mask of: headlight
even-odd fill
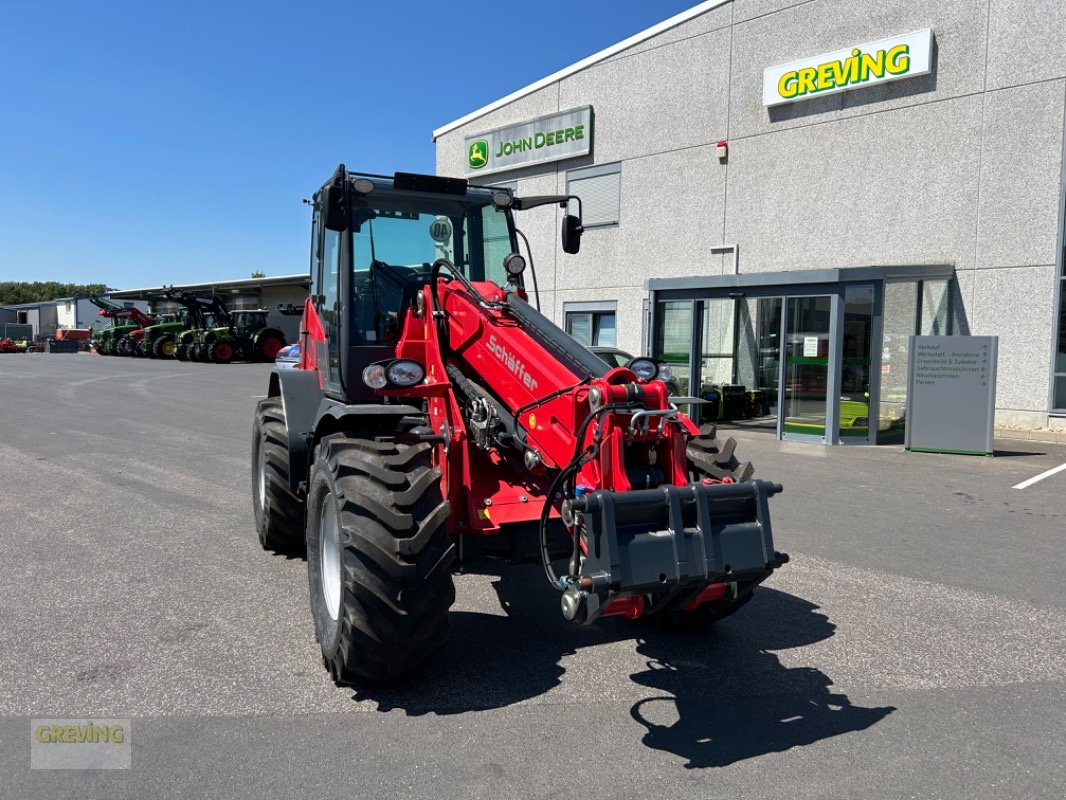
[[[425,370],[420,364],[414,361],[401,359],[390,364],[385,371],[388,383],[401,388],[409,388],[421,382],[425,376]]]
[[[659,364],[658,380],[666,381],[672,378],[672,369],[668,365],[664,364]]]
[[[653,360],[644,358],[634,358],[627,366],[640,380],[647,381],[655,379],[658,374],[658,365]]]
[[[385,369],[381,364],[373,364],[364,369],[362,376],[365,384],[369,387],[375,389],[382,389],[387,385],[388,381]]]

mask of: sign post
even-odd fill
[[[910,357],[908,378],[905,447],[909,451],[992,455],[998,336],[911,336],[910,341]]]

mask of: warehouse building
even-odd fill
[[[1066,96],[1066,6],[1061,0],[991,3],[980,0],[902,0],[891,4],[824,0],[711,0],[433,131],[438,174],[466,176],[473,183],[506,186],[523,195],[567,193],[581,197],[585,229],[580,255],[562,254],[558,212],[521,211],[517,221],[532,242],[543,311],[583,342],[645,352],[670,362],[687,392],[695,394],[710,384],[742,386],[765,403],[761,410],[782,438],[835,443],[892,441],[902,426],[910,334],[997,335],[999,340],[996,422],[1037,427],[1066,425],[1066,310],[1063,305],[1064,119]]]
[[[300,314],[282,313],[282,309],[288,310],[290,306],[301,309],[308,295],[309,277],[307,273],[293,275],[264,277],[150,287],[115,291],[110,296],[117,300],[142,300],[150,302],[154,310],[164,310],[173,306],[164,298],[164,292],[169,289],[205,295],[216,294],[222,297],[227,308],[235,310],[267,309],[267,324],[282,331],[289,342],[297,342],[299,335]]]

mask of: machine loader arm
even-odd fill
[[[629,367],[609,368],[523,300],[518,292],[507,292],[492,283],[437,279],[407,314],[396,357],[426,365],[426,379],[416,390],[428,399],[430,427],[449,438],[449,457],[443,465],[449,497],[466,508],[461,525],[488,533],[520,522],[537,524],[545,566],[554,584],[564,592],[564,613],[585,622],[605,613],[641,614],[660,598],[693,603],[713,583],[761,581],[786,558],[774,552],[766,500],[781,487],[756,480],[733,486],[709,479],[692,484],[686,446],[700,432],[693,422],[670,404],[665,383],[640,379]],[[547,528],[560,519],[574,542],[567,575],[555,575],[547,554]],[[413,391],[385,388],[381,394],[410,397]]]

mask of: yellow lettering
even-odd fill
[[[910,69],[909,49],[909,45],[901,44],[890,49],[887,53],[887,71],[891,74],[896,75],[905,73]]]
[[[818,76],[817,85],[818,90],[824,90],[832,88],[834,85],[832,81],[831,68],[831,63],[824,63],[817,67]]]
[[[816,91],[815,84],[817,73],[814,68],[808,67],[799,70],[797,74],[798,89],[796,94],[803,95]]]
[[[834,86],[845,86],[847,83],[847,70],[843,62],[835,61],[829,63],[830,70],[832,74],[832,82]]]
[[[49,726],[39,726],[35,732],[35,738],[38,742],[47,743],[50,741],[49,732]]]
[[[880,78],[885,76],[885,51],[882,50],[873,55],[865,53],[861,56],[862,63],[861,67],[862,75],[861,81],[868,80],[871,76]]]
[[[114,726],[111,730],[111,741],[114,743],[123,743],[125,738],[124,733],[124,727],[119,725],[120,726]]]
[[[783,74],[779,80],[778,87],[778,92],[781,97],[790,98],[796,96],[797,92],[797,72],[791,71]]]

